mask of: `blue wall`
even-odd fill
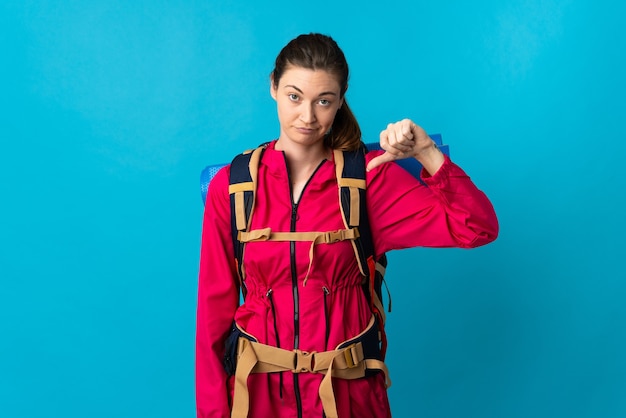
[[[275,108],[268,91],[268,75],[277,51],[297,33],[315,31],[331,34],[342,46],[353,69],[348,98],[370,142],[388,122],[410,116],[431,132],[442,132],[454,158],[492,199],[502,226],[498,242],[476,250],[413,249],[392,254],[389,278],[395,308],[389,319],[392,407],[397,417],[625,417],[626,413],[626,291],[623,257],[625,176],[620,166],[625,152],[626,38],[623,25],[626,6],[594,1],[390,2],[384,6],[354,1],[305,3],[240,1],[69,1],[3,1],[0,6],[0,415],[4,417],[194,417],[193,379],[195,303],[202,206],[198,178],[204,165],[229,161],[233,154],[278,135]]]

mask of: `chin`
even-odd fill
[[[316,132],[308,134],[304,134],[300,132],[296,132],[290,136],[290,139],[295,142],[303,144],[313,144],[323,140],[324,136],[319,134],[319,132]]]

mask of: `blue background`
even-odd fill
[[[394,308],[389,318],[392,409],[397,417],[626,417],[626,286],[623,259],[625,176],[621,166],[625,150],[626,37],[623,32],[626,6],[606,1],[483,1],[326,2],[186,1],[3,1],[0,6],[0,415],[4,417],[194,417],[194,338],[197,273],[202,208],[198,176],[205,165],[226,162],[236,153],[278,135],[275,106],[269,95],[268,76],[279,48],[299,33],[315,31],[331,34],[344,49],[352,69],[348,99],[360,121],[366,142],[375,141],[386,123],[410,116],[430,132],[441,132],[454,158],[492,199],[499,216],[502,234],[494,244],[474,250],[412,249],[392,254],[389,278]]]

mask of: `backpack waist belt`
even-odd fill
[[[346,379],[356,379],[364,377],[367,370],[381,370],[385,376],[386,388],[391,385],[387,368],[383,361],[376,359],[365,358],[363,342],[359,340],[359,336],[363,335],[374,326],[376,318],[372,317],[366,329],[358,336],[339,345],[336,350],[321,352],[309,352],[298,350],[290,351],[252,341],[244,337],[239,338],[232,414],[232,418],[247,418],[249,408],[249,396],[247,384],[248,376],[252,373],[267,373],[291,371],[293,373],[321,373],[325,375],[319,387],[319,394],[326,418],[337,418],[338,416],[332,385],[332,377]]]

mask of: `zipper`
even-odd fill
[[[292,281],[292,289],[294,304],[294,349],[299,349],[299,296],[296,263],[296,246],[294,241],[290,241],[290,258]],[[292,204],[291,222],[290,231],[295,233],[296,225],[298,204]]]
[[[292,275],[292,286],[294,309],[294,349],[299,349],[299,297],[296,264],[296,255],[295,242],[291,240],[290,245],[291,271]],[[298,418],[302,418],[302,403],[299,385],[299,375],[293,372],[294,393],[296,402]],[[297,204],[293,204],[292,208],[291,225],[291,231],[294,232],[297,218]],[[290,182],[290,189],[291,187],[291,180]]]
[[[294,349],[299,349],[299,341],[300,321],[298,281],[296,265],[296,245],[295,241],[290,241],[290,256],[292,280],[292,290],[294,306]],[[294,202],[293,195],[293,188],[287,158],[283,151],[287,173],[289,186],[289,190],[292,206],[290,232],[296,232],[296,224],[298,217],[298,206],[310,181],[326,160],[322,160],[318,166],[308,179],[301,192],[298,202]],[[293,373],[294,391],[296,402],[298,418],[302,418],[302,403],[299,385],[299,378],[297,373]]]
[[[323,286],[322,289],[324,293],[324,297],[323,300],[324,304],[325,324],[325,340],[324,349],[328,351],[328,345],[330,326],[330,319],[329,315],[327,298],[330,293],[329,289],[325,286]]]
[[[280,342],[278,331],[276,313],[273,300],[272,293],[273,295],[273,290],[270,288],[266,294],[266,296],[268,299],[272,311],[273,319],[273,323],[276,341],[276,345],[279,349],[281,347]]]
[[[276,344],[277,348],[281,347],[279,335],[278,331],[277,322],[276,312],[272,295],[273,291],[271,288],[267,291],[266,296],[269,302],[272,311],[274,331],[275,332]],[[281,400],[283,397],[283,374],[281,371],[279,374],[279,394]],[[268,374],[268,384],[269,382],[270,374]]]

